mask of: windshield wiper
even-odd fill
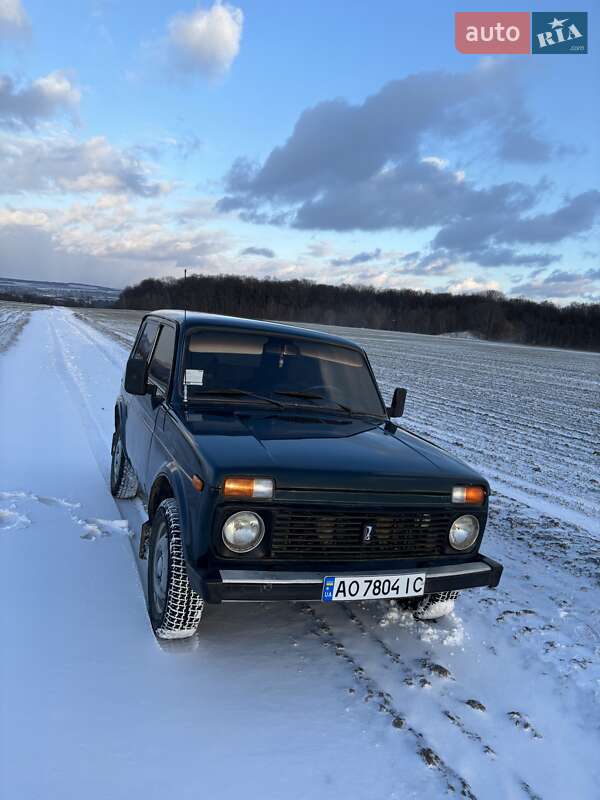
[[[284,404],[273,398],[242,389],[230,388],[225,388],[221,389],[207,389],[196,392],[188,401],[199,400],[202,396],[231,397],[250,397],[261,401],[270,403],[280,408],[284,408]]]
[[[321,395],[308,392],[296,391],[275,391],[274,394],[292,397],[295,398],[313,400],[320,400],[337,405],[341,409],[349,413],[353,410],[349,407],[331,398],[328,398]]]
[[[308,392],[296,391],[275,391],[274,394],[296,398],[314,400],[322,400],[326,399],[321,395]]]
[[[382,415],[370,412],[363,412],[350,409],[349,413],[354,416],[371,418],[377,420],[381,422],[387,421],[388,418]]]
[[[386,419],[384,416],[369,412],[362,412],[354,409],[342,403],[331,398],[327,398],[322,395],[299,391],[276,391],[275,394],[287,396],[301,399],[318,400],[322,400],[335,405],[350,415],[376,418],[382,421]]]

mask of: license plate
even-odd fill
[[[425,573],[417,573],[408,575],[362,576],[333,576],[325,577],[323,581],[322,599],[324,602],[358,600],[373,600],[389,598],[403,598],[423,595],[425,584]]]

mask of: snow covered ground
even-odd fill
[[[5,302],[0,301],[0,353],[8,349],[11,344],[16,340],[29,318],[30,311],[38,307],[28,304]]]
[[[593,355],[386,332],[347,330],[365,345],[387,396],[396,384],[409,388],[405,425],[448,447],[483,470],[496,490],[483,550],[506,564],[499,589],[463,592],[453,616],[438,623],[418,623],[391,604],[246,604],[208,608],[198,636],[184,646],[159,647],[147,622],[141,578],[132,545],[144,515],[140,501],[113,501],[108,488],[109,452],[115,396],[139,315],[85,311],[92,325],[65,308],[32,311],[27,325],[0,358],[0,601],[3,641],[0,663],[0,796],[4,800],[202,797],[313,798],[322,794],[372,800],[458,796],[485,798],[597,798],[600,779],[600,632],[599,419],[600,357]],[[0,337],[6,312],[0,304]]]

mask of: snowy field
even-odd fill
[[[146,619],[142,581],[132,547],[145,514],[140,501],[113,501],[108,486],[114,399],[140,315],[133,312],[80,312],[51,308],[30,312],[28,323],[0,357],[0,551],[4,569],[0,589],[4,643],[0,667],[0,796],[3,800],[159,798],[314,798],[324,794],[358,800],[466,798],[597,798],[600,781],[600,410],[600,357],[590,354],[498,345],[475,341],[351,329],[343,332],[365,345],[387,398],[396,384],[409,389],[404,425],[441,444],[483,470],[495,490],[483,551],[506,565],[499,589],[464,592],[452,616],[437,623],[418,623],[392,604],[245,604],[209,607],[197,637],[183,646],[159,647]],[[14,307],[0,304],[0,339]]]
[[[4,302],[0,300],[0,353],[8,349],[13,342],[18,338],[19,334],[29,319],[29,313],[39,307],[33,305],[21,303]]]

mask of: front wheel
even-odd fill
[[[162,639],[179,639],[193,636],[197,629],[201,619],[203,608],[203,600],[190,586],[186,571],[182,548],[179,509],[175,499],[169,498],[161,502],[153,519],[150,540],[148,564],[148,606],[151,623],[156,636]]]

